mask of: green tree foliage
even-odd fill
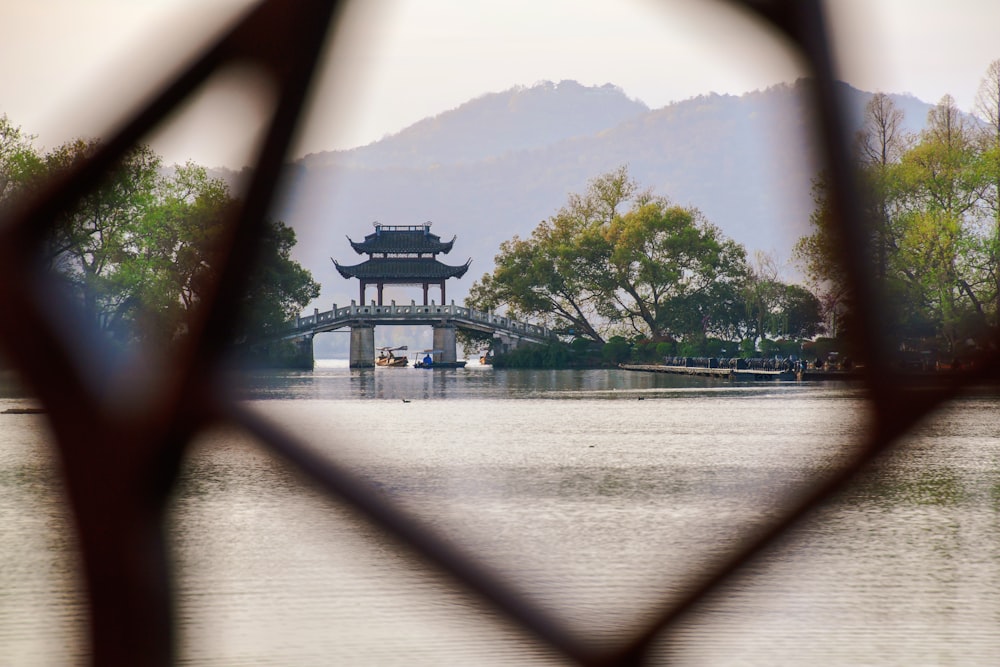
[[[566,252],[567,248],[553,240],[553,230],[544,224],[532,233],[531,240],[523,240],[516,237],[503,243],[496,258],[497,264],[493,274],[486,274],[471,287],[467,303],[484,310],[506,309],[511,316],[521,318],[535,318],[551,327],[581,334],[594,340],[602,340],[601,335],[592,323],[595,319],[594,297],[574,274],[565,272],[566,265],[572,263]]]
[[[982,201],[987,213],[992,219],[992,233],[985,234],[985,244],[987,252],[987,271],[992,279],[992,288],[995,294],[994,310],[1000,314],[1000,60],[994,60],[990,64],[977,92],[976,110],[980,118],[984,120],[979,136],[980,161],[987,184],[982,193]]]
[[[877,281],[884,298],[887,329],[902,344],[934,345],[954,355],[971,339],[983,339],[990,327],[996,327],[1000,300],[997,265],[1000,229],[994,201],[998,170],[992,132],[972,124],[957,109],[952,98],[946,95],[929,113],[925,129],[916,137],[906,137],[897,132],[903,117],[886,96],[876,95],[866,109],[866,124],[859,138],[858,167],[871,227],[871,275]],[[824,178],[814,182],[816,208],[811,220],[815,231],[797,243],[796,255],[815,284],[823,286],[828,309],[834,310],[848,299],[838,259],[839,241],[831,215]],[[1000,85],[1000,64],[994,73]]]
[[[876,93],[866,106],[863,125],[855,137],[865,216],[873,224],[868,236],[875,276],[888,288],[892,276],[887,263],[899,247],[901,234],[899,210],[901,203],[897,195],[900,190],[898,162],[916,139],[903,131],[903,114],[886,94]],[[810,219],[814,232],[798,241],[793,253],[810,278],[811,286],[819,296],[824,318],[831,333],[837,335],[851,300],[841,265],[842,240],[829,204],[829,189],[826,173],[821,173],[813,182],[814,209]],[[888,303],[898,303],[898,299],[887,299]]]
[[[899,165],[902,207],[902,234],[896,255],[899,269],[908,279],[909,293],[918,299],[917,303],[937,325],[938,333],[952,350],[961,334],[958,325],[977,309],[983,317],[982,304],[969,281],[979,282],[966,262],[975,244],[975,208],[979,199],[980,180],[971,136],[951,98],[946,96],[928,116],[928,126],[917,145],[903,155]]]
[[[629,203],[643,203],[651,197],[629,179],[625,167],[593,179],[585,195],[572,194],[566,205],[551,218],[540,223],[527,241],[516,237],[502,244],[492,274],[486,274],[471,287],[467,303],[485,310],[504,308],[514,317],[533,318],[557,330],[603,343],[605,335],[600,319],[607,290],[607,264],[611,249],[604,234],[623,206]]]
[[[185,334],[188,316],[205,301],[220,263],[219,254],[235,202],[225,182],[209,177],[205,169],[192,163],[164,170],[160,157],[146,146],[132,148],[98,188],[84,196],[77,207],[58,220],[48,238],[44,260],[97,329],[124,346],[138,343],[167,344]],[[296,239],[293,231],[280,221],[268,221],[243,307],[238,336],[243,339],[258,339],[273,334],[319,294],[319,284],[289,256]],[[0,179],[7,199],[18,193],[26,194],[40,182],[74,167],[98,150],[99,141],[74,140],[40,156],[30,147],[30,139],[3,118],[0,124]]]
[[[290,258],[290,253],[296,242],[295,232],[280,221],[269,221],[259,245],[259,256],[255,271],[250,274],[250,284],[243,302],[243,319],[242,334],[250,339],[267,338],[281,331],[282,327],[300,313],[304,306],[319,296],[321,286],[313,280],[310,273]]]
[[[723,235],[696,210],[677,206],[640,188],[623,167],[591,180],[585,193],[571,195],[566,206],[536,228],[529,239],[515,238],[501,245],[493,273],[485,275],[471,287],[468,305],[487,310],[506,308],[511,315],[537,319],[570,336],[601,343],[613,336],[669,345],[681,339],[700,347],[709,336],[761,336],[766,324],[747,325],[747,286],[752,277],[743,247]],[[796,333],[817,328],[799,322],[807,310],[791,297],[785,300],[799,310],[779,321],[796,323]],[[767,305],[767,327],[782,307],[776,295]],[[772,287],[783,295],[787,286],[774,279]]]
[[[26,133],[19,127],[14,125],[4,113],[0,118],[0,205],[9,200],[11,195],[24,183],[40,170],[41,160],[32,144],[34,137]]]
[[[128,338],[128,331],[138,324],[152,325],[148,331],[158,330],[148,316],[155,311],[146,304],[152,294],[149,284],[153,279],[145,250],[146,238],[140,225],[155,207],[160,160],[147,147],[137,147],[126,155],[117,169],[95,190],[86,195],[75,209],[66,213],[56,226],[49,240],[47,260],[62,278],[76,300],[83,304],[83,312],[91,317],[95,326],[122,340]],[[49,176],[70,169],[97,151],[98,142],[78,140],[62,146],[45,156],[45,167]]]
[[[605,304],[614,305],[602,311],[611,323],[625,323],[634,334],[648,335],[653,341],[671,340],[698,332],[710,332],[725,318],[726,306],[736,301],[741,287],[747,278],[746,254],[742,246],[726,238],[696,210],[679,207],[657,198],[616,217],[601,232],[609,249],[608,276],[601,295]]]

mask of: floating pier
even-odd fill
[[[798,374],[793,370],[745,369],[722,367],[692,366],[681,366],[650,364],[619,364],[620,369],[628,370],[698,376],[718,377],[722,379],[739,380],[799,380]]]
[[[845,369],[821,369],[796,366],[775,369],[771,368],[749,367],[753,364],[722,365],[712,364],[701,365],[694,363],[690,365],[662,364],[619,364],[619,367],[625,370],[709,377],[716,377],[722,379],[752,381],[778,380],[783,381],[835,381],[858,380],[863,379],[863,373],[861,368]]]

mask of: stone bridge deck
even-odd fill
[[[397,305],[393,302],[389,305],[358,305],[353,300],[350,306],[339,307],[335,303],[332,310],[324,312],[315,309],[314,315],[297,318],[289,327],[286,337],[291,338],[332,331],[361,324],[376,325],[432,325],[444,322],[457,327],[488,333],[498,333],[532,342],[543,343],[556,339],[556,334],[548,328],[518,321],[493,313],[455,305],[453,301],[450,305],[419,305],[413,302],[407,305]]]

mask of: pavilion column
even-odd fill
[[[378,295],[377,297],[379,306],[383,306],[383,293],[384,283],[378,281],[377,286],[377,291]]]
[[[441,296],[441,302],[440,300],[441,305],[446,305],[446,295],[445,297],[446,291],[445,287],[446,283],[443,279],[440,284]]]
[[[362,279],[360,281],[360,293],[359,304],[363,306],[365,303],[366,281]]]
[[[423,285],[423,304],[424,306],[428,305],[428,290],[429,286],[426,282]]]

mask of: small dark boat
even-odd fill
[[[432,355],[442,353],[442,350],[425,350],[421,352],[423,357],[414,362],[414,368],[422,368],[426,369],[439,368],[464,368],[467,362],[463,361],[448,362],[434,361]]]

